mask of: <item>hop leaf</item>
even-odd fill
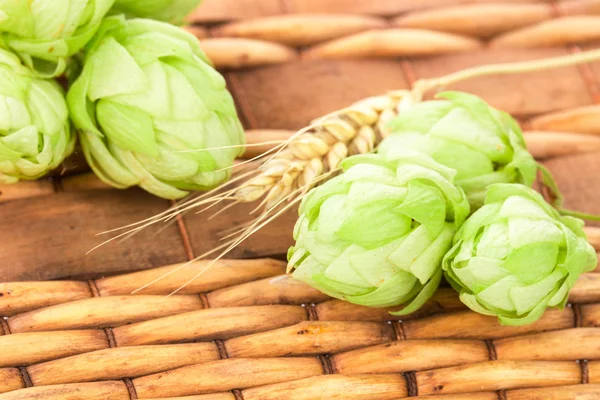
[[[224,78],[210,66],[195,37],[169,24],[145,19],[125,20],[123,16],[107,17],[93,42],[87,47],[83,70],[71,87],[67,97],[71,118],[78,129],[84,153],[91,167],[102,180],[119,188],[137,185],[161,197],[173,199],[185,196],[188,190],[201,190],[213,188],[228,179],[233,161],[243,147],[218,148],[244,144],[244,132],[238,119],[232,97],[226,89]]]
[[[521,183],[531,187],[536,176],[537,164],[526,148],[522,133],[517,123],[507,114],[491,107],[474,95],[458,92],[446,92],[438,95],[442,100],[436,100],[419,103],[397,117],[390,125],[392,134],[380,144],[378,151],[383,154],[389,154],[409,148],[424,152],[440,163],[456,170],[456,184],[465,190],[474,211],[482,205],[486,187],[495,183]]]
[[[56,82],[39,78],[27,68],[23,66],[14,54],[0,49],[0,183],[13,183],[21,179],[37,179],[56,167],[72,152],[74,145],[74,138],[71,134],[67,108],[63,91]]]
[[[560,215],[538,193],[521,184],[494,184],[489,187],[484,205],[469,218],[454,238],[454,246],[444,258],[443,266],[447,279],[460,294],[461,299],[470,309],[483,314],[496,316],[503,325],[523,325],[531,323],[540,318],[547,307],[564,307],[569,291],[582,273],[592,270],[596,264],[596,253],[588,243],[582,228],[583,222],[575,218]]]
[[[25,64],[43,77],[53,77],[61,75],[66,69],[66,59],[81,50],[97,31],[103,19],[113,4],[114,0],[75,0],[71,1],[49,0],[23,1],[7,0],[0,0],[0,46],[8,49],[18,54]]]
[[[300,216],[295,228],[294,237],[297,243],[289,251],[289,269],[295,269],[294,277],[331,296],[361,305],[376,307],[406,305],[401,313],[409,313],[420,307],[436,290],[442,275],[441,260],[449,248],[456,229],[460,227],[469,213],[468,201],[462,190],[453,185],[453,171],[437,163],[426,155],[413,153],[395,154],[393,159],[379,155],[352,156],[342,163],[344,173],[312,191],[300,206]]]

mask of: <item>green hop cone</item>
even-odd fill
[[[494,109],[476,96],[460,92],[444,92],[437,96],[442,99],[422,102],[403,112],[390,124],[391,135],[380,144],[378,151],[383,154],[398,148],[409,148],[424,152],[440,163],[456,170],[456,184],[466,192],[473,211],[482,205],[487,185],[498,183],[521,183],[531,187],[536,177],[537,164],[526,148],[522,133],[517,122],[507,113]]]
[[[182,23],[184,17],[196,8],[200,4],[201,0],[116,0],[111,13],[116,14],[124,14],[130,17],[146,18],[164,21],[174,24],[178,24]]]
[[[597,263],[595,251],[588,243],[583,228],[583,221],[569,216],[560,216],[538,193],[521,184],[494,184],[489,188],[484,205],[469,218],[454,238],[455,244],[445,257],[443,265],[447,279],[460,294],[460,299],[471,309],[482,314],[496,316],[503,325],[524,325],[539,320],[547,307],[565,307],[569,291],[582,273],[592,270]]]
[[[406,306],[397,314],[407,314],[419,308],[437,289],[442,275],[441,262],[445,253],[450,249],[455,229],[461,225],[469,213],[469,204],[464,192],[453,184],[454,171],[437,163],[426,155],[406,152],[402,154],[396,152],[392,158],[374,154],[350,157],[342,162],[343,173],[323,185],[313,189],[301,203],[298,220],[294,230],[295,245],[288,253],[288,269],[295,269],[294,277],[331,296],[360,305],[373,307]]]
[[[56,82],[39,78],[21,63],[15,55],[5,50],[0,50],[0,183],[14,183],[21,179],[37,179],[56,167],[72,152],[74,145],[74,137],[71,133],[68,118],[68,112],[63,90]]]
[[[124,188],[137,185],[154,194],[169,199],[181,198],[191,190],[211,189],[227,180],[234,160],[242,151],[245,138],[231,95],[227,90],[224,78],[214,70],[192,35],[170,24],[144,19],[125,20],[121,15],[106,19],[97,36],[87,49],[82,73],[70,88],[67,98],[72,121],[78,129],[83,151],[90,166],[102,180],[118,188]]]
[[[99,27],[101,22],[113,4],[114,0],[73,0],[69,1],[53,0],[0,0],[0,46],[9,49],[18,54],[26,65],[45,77],[53,77],[62,74],[66,67],[66,59],[76,53],[86,45],[91,39]]]

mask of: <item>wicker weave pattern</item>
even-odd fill
[[[393,2],[381,0],[361,4],[357,1],[261,1],[262,7],[240,7],[238,1],[225,1],[211,0],[188,18],[189,23],[219,23],[209,28],[191,27],[191,31],[201,39],[201,44],[218,67],[235,69],[250,66],[285,63],[300,58],[344,58],[383,57],[388,58],[474,51],[487,45],[494,48],[534,48],[585,43],[600,40],[600,10],[600,3],[593,0],[527,1],[445,1]]]
[[[82,256],[98,242],[94,234],[165,211],[169,203],[135,190],[113,191],[86,173],[77,155],[63,165],[64,176],[0,188],[0,218],[5,236],[0,237],[0,283],[0,304],[0,358],[0,400],[54,399],[58,400],[155,399],[222,400],[396,399],[415,396],[441,400],[533,400],[600,399],[600,269],[580,277],[565,311],[550,310],[534,325],[516,328],[500,327],[495,320],[467,311],[452,290],[444,287],[417,313],[398,322],[385,310],[368,309],[331,299],[283,275],[285,264],[270,259],[222,261],[176,296],[164,296],[193,276],[203,264],[189,266],[131,297],[130,292],[177,266],[106,277],[101,276],[185,262],[219,243],[218,234],[224,227],[245,223],[253,206],[234,208],[220,219],[207,221],[188,214],[156,238],[151,230],[122,243]],[[595,47],[600,43],[600,0],[430,0],[408,1],[374,0],[207,0],[190,18],[191,28],[227,79],[252,143],[284,138],[313,119],[365,97],[409,87],[416,79],[437,76],[477,64],[514,61],[553,56]],[[600,214],[600,62],[588,65],[519,76],[479,78],[452,87],[479,95],[492,104],[516,115],[527,131],[528,146],[554,173],[570,207]],[[290,244],[292,213],[242,245],[230,257],[253,258],[283,254]],[[600,250],[600,228],[589,228],[590,241]]]
[[[191,265],[135,296],[127,294],[176,266],[87,281],[22,282],[0,284],[0,314],[5,315],[0,338],[0,399],[70,398],[105,399],[154,398],[214,394],[211,398],[278,399],[349,398],[394,399],[417,395],[454,394],[508,390],[505,398],[529,398],[523,388],[589,384],[572,389],[600,396],[600,378],[600,363],[591,360],[600,359],[600,307],[600,273],[584,274],[571,294],[571,305],[563,311],[549,310],[540,321],[525,327],[500,327],[495,319],[467,311],[450,288],[442,288],[418,314],[392,321],[386,310],[371,310],[329,298],[283,274],[286,264],[273,260],[224,260],[177,296],[165,297],[203,265]],[[560,391],[548,390],[556,398],[573,394],[564,388]],[[82,389],[86,397],[76,396]]]

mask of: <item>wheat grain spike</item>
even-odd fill
[[[253,202],[263,198],[258,209],[266,210],[297,189],[302,187],[308,191],[317,178],[330,171],[336,170],[342,160],[352,155],[370,153],[383,137],[387,136],[386,124],[398,113],[403,100],[411,94],[407,91],[397,91],[386,95],[367,98],[348,107],[325,116],[316,120],[299,134],[294,136],[282,146],[282,149],[269,158],[259,168],[256,175],[240,185],[231,196],[242,202]]]

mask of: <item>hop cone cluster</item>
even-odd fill
[[[138,185],[150,192],[168,199],[182,198],[191,190],[210,189],[227,180],[235,157],[243,150],[244,136],[232,99],[225,86],[225,79],[213,69],[194,36],[172,25],[147,19],[126,20],[126,17],[146,17],[177,23],[201,1],[197,0],[74,0],[66,2],[55,0],[0,0],[0,48],[4,49],[0,55],[0,177],[3,182],[15,182],[21,178],[30,179],[40,177],[59,165],[73,148],[69,119],[75,125],[84,154],[94,172],[104,181],[118,188]],[[66,70],[70,84],[66,103],[62,90],[51,78],[60,77]]]
[[[0,50],[0,183],[14,183],[21,179],[37,179],[50,170],[58,166],[73,149],[75,137],[71,134],[67,108],[62,88],[54,81],[41,79],[23,65],[15,55],[7,51]]]
[[[183,197],[191,190],[200,190],[213,188],[228,179],[230,166],[243,147],[220,149],[215,148],[243,144],[245,139],[231,95],[227,90],[224,78],[213,69],[194,36],[170,24],[144,19],[127,20],[121,16],[106,18],[94,40],[88,45],[82,73],[70,88],[67,99],[73,122],[79,131],[82,147],[87,160],[94,171],[102,180],[116,187],[122,188],[138,185],[152,193],[165,198],[174,199]]]
[[[582,273],[594,270],[597,261],[596,254],[583,232],[583,221],[569,216],[560,216],[556,210],[546,203],[541,195],[529,188],[519,184],[496,184],[489,187],[484,205],[469,218],[454,238],[454,246],[445,257],[443,265],[448,280],[459,293],[462,301],[471,309],[482,314],[498,316],[501,323],[507,325],[520,325],[532,323],[541,317],[547,307],[565,307],[569,291]]]
[[[494,109],[476,96],[459,92],[445,92],[438,95],[442,100],[426,101],[415,105],[408,111],[399,115],[390,125],[391,135],[380,144],[378,151],[383,154],[395,148],[407,148],[424,152],[442,164],[456,170],[456,184],[466,192],[473,210],[481,206],[488,186],[495,183],[521,183],[531,187],[536,176],[537,164],[527,149],[518,123],[507,113]]]
[[[471,309],[482,314],[497,316],[503,325],[522,325],[532,323],[541,317],[547,307],[565,307],[569,291],[582,273],[592,270],[596,264],[595,250],[588,244],[580,219],[561,215],[531,188],[539,167],[527,149],[519,125],[509,115],[491,107],[476,96],[457,92],[446,92],[438,96],[443,99],[418,103],[403,111],[391,124],[391,135],[382,141],[375,155],[352,157],[342,163],[343,171],[338,177],[312,190],[302,203],[294,234],[297,243],[290,249],[288,260],[295,277],[331,296],[361,305],[376,307],[405,305],[400,314],[412,312],[422,305],[436,290],[443,271],[447,279],[460,294],[460,299]]]
[[[0,0],[0,46],[15,52],[28,67],[45,77],[52,77],[60,75],[64,72],[67,64],[67,58],[81,50],[93,37],[107,13],[113,4],[114,0],[79,0],[66,2],[57,0]]]
[[[454,171],[437,163],[426,155],[397,151],[382,155],[365,155],[349,157],[342,162],[343,174],[316,188],[303,201],[300,207],[300,216],[294,231],[295,245],[289,252],[289,267],[295,270],[293,276],[327,294],[356,304],[374,307],[405,305],[402,314],[417,310],[435,291],[442,277],[441,260],[451,245],[452,237],[469,213],[469,205],[464,193],[453,184]]]

